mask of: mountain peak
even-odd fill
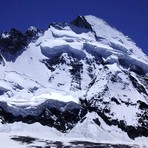
[[[38,31],[37,27],[33,26],[32,26],[28,28],[28,31],[32,31],[37,32]]]
[[[11,30],[9,38],[7,38],[7,33],[0,38],[0,114],[0,119],[2,119],[2,123],[10,123],[21,121],[27,123],[34,123],[38,122],[42,125],[46,125],[55,129],[67,136],[72,136],[76,137],[82,135],[82,137],[88,137],[99,142],[98,135],[98,131],[102,133],[102,140],[107,137],[108,140],[113,139],[124,141],[124,139],[133,140],[139,137],[148,137],[147,107],[148,101],[148,58],[134,42],[122,33],[109,25],[104,21],[94,16],[89,15],[87,16],[78,16],[71,24],[63,23],[51,23],[47,30],[41,31],[32,26],[24,35],[15,29]],[[7,57],[16,57],[13,61],[7,59],[4,52],[7,52]],[[94,132],[93,129],[97,130]]]

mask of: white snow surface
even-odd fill
[[[96,36],[102,38],[102,42],[109,45],[114,45],[116,49],[120,48],[120,52],[121,51],[125,53],[131,54],[131,57],[141,60],[141,61],[146,63],[148,62],[148,58],[147,57],[142,51],[139,47],[137,47],[135,43],[127,36],[124,35],[120,32],[114,28],[109,25],[103,20],[91,15],[87,15],[89,16],[85,16],[85,17],[89,24],[90,23],[93,29],[96,33]]]
[[[7,92],[0,96],[0,101],[4,101],[9,105],[23,106],[24,105],[35,106],[40,104],[47,100],[56,100],[66,102],[72,101],[79,104],[79,98],[84,98],[85,96],[88,100],[95,96],[99,95],[105,100],[103,101],[109,103],[112,97],[119,98],[119,102],[123,101],[135,103],[139,100],[148,103],[148,97],[142,93],[140,93],[136,90],[126,74],[122,71],[128,72],[129,69],[125,69],[119,65],[119,59],[122,58],[132,64],[137,66],[141,66],[146,73],[148,73],[148,58],[136,44],[129,38],[110,26],[104,21],[93,16],[85,16],[86,20],[90,23],[94,32],[88,31],[89,32],[76,33],[70,26],[66,26],[61,29],[57,29],[56,27],[52,26],[45,31],[44,34],[35,41],[30,43],[23,52],[14,62],[9,61],[5,61],[5,66],[0,65],[0,89]],[[4,125],[0,124],[0,140],[5,147],[9,147],[10,143],[12,147],[18,147],[16,142],[10,140],[10,136],[15,135],[30,135],[37,138],[51,140],[68,141],[80,139],[80,140],[115,143],[136,143],[147,144],[148,139],[143,137],[138,138],[134,141],[128,138],[127,134],[114,126],[108,126],[96,113],[88,113],[83,123],[78,123],[72,130],[65,134],[61,133],[55,129],[41,125],[37,123],[30,125],[19,123],[8,124]],[[124,104],[121,106],[113,102],[111,102],[109,106],[113,115],[113,118],[121,120],[125,120],[128,125],[136,125],[137,123],[136,113],[138,113],[138,106],[129,107]],[[76,59],[83,64],[83,71],[80,71],[81,75],[81,81],[77,82],[73,77],[70,72],[72,69],[71,63],[77,63],[73,60]],[[55,65],[53,65],[54,71],[49,70],[42,60],[52,59],[61,53],[61,57],[66,62]],[[104,61],[108,63],[106,68],[94,62],[95,56],[102,56]],[[101,126],[96,125],[92,119],[98,117],[101,122]],[[110,79],[113,75],[119,78],[116,83],[112,83]],[[102,108],[106,108],[98,101],[96,104]],[[86,58],[92,62],[91,64],[87,64]],[[107,85],[108,91],[103,94],[103,93]],[[93,36],[95,31],[98,40]],[[3,35],[3,37],[9,37],[9,35]],[[25,147],[25,145],[19,145],[19,147]],[[134,79],[138,77],[133,74]],[[76,28],[80,30],[84,28]],[[91,72],[87,71],[91,68]],[[81,90],[77,88],[81,86]],[[31,29],[35,30],[32,26]],[[93,83],[92,87],[90,84]]]
[[[132,145],[137,145],[138,147],[145,148],[148,146],[147,139],[143,137],[132,140],[126,136],[126,133],[125,133],[116,127],[106,125],[104,121],[95,113],[89,113],[86,115],[87,119],[81,124],[81,123],[77,124],[75,128],[68,133],[62,133],[53,128],[45,126],[40,125],[39,123],[29,124],[21,123],[21,122],[10,124],[6,124],[4,125],[0,124],[0,136],[1,146],[7,148],[11,147],[14,148],[18,147],[23,148],[34,146],[42,146],[42,147],[46,146],[45,140],[46,141],[60,141],[66,144],[66,145],[70,145],[69,142],[74,141],[85,141],[101,143],[121,144]],[[18,136],[30,137],[38,139],[38,141],[36,141],[30,144],[23,143],[12,140],[11,138],[15,137]],[[98,117],[102,124],[100,127],[95,124],[93,120],[93,119],[97,117]]]

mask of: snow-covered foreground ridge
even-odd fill
[[[24,34],[13,28],[10,32],[1,33],[0,41],[0,110],[1,128],[5,127],[3,133],[9,128],[13,133],[14,126],[22,123],[22,126],[29,127],[24,123],[35,125],[37,121],[42,125],[47,126],[47,130],[52,128],[53,134],[60,133],[59,136],[63,135],[67,138],[85,138],[97,141],[117,141],[124,142],[143,141],[140,139],[144,139],[148,140],[148,58],[136,44],[128,37],[109,25],[104,21],[93,16],[78,16],[75,20],[70,23],[51,23],[45,32],[34,27],[30,27],[25,34]],[[17,128],[18,132],[22,128]]]

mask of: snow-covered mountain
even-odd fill
[[[104,21],[94,16],[78,16],[75,20],[70,23],[51,23],[46,31],[40,30],[34,27],[30,27],[24,34],[15,29],[11,29],[11,31],[2,33],[0,39],[0,118],[1,123],[0,134],[8,132],[13,135],[21,132],[22,128],[31,129],[36,133],[35,126],[40,132],[49,130],[50,134],[58,137],[83,140],[92,140],[100,142],[114,142],[118,140],[118,142],[131,142],[135,141],[139,142],[148,141],[148,58],[136,44],[128,37],[109,25]],[[26,130],[23,135],[28,132]],[[38,126],[37,122],[41,123]]]

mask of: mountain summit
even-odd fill
[[[31,26],[24,34],[14,28],[9,32],[2,33],[0,37],[0,115],[1,127],[0,132],[5,131],[10,128],[13,133],[13,126],[15,126],[17,132],[21,131],[20,127],[24,127],[29,126],[34,128],[40,126],[50,131],[58,137],[62,136],[67,138],[78,139],[76,138],[99,141],[97,142],[106,141],[110,142],[118,140],[125,142],[139,141],[148,137],[148,58],[136,44],[128,37],[109,25],[104,21],[94,16],[79,16],[70,23],[51,23],[48,29],[44,31]],[[37,121],[41,124],[37,126]]]

